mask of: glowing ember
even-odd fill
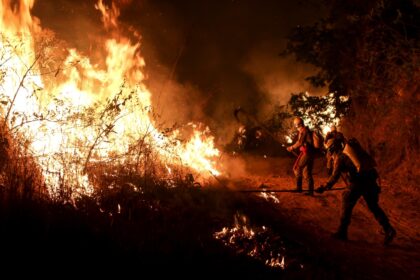
[[[249,224],[246,216],[236,213],[235,218],[234,226],[230,228],[225,227],[220,231],[213,234],[215,238],[222,241],[224,245],[233,248],[235,251],[243,253],[260,261],[269,266],[282,269],[286,269],[285,258],[286,250],[285,245],[281,239],[273,234],[268,228],[264,226],[251,228]]]
[[[279,203],[280,202],[278,198],[272,193],[268,192],[263,192],[259,193],[259,196],[267,200],[267,201],[271,201],[275,203]]]
[[[57,195],[61,186],[71,186],[74,192],[88,194],[93,191],[86,171],[92,163],[111,161],[117,163],[139,162],[146,156],[138,147],[140,143],[155,154],[158,161],[167,166],[173,165],[186,166],[194,170],[204,177],[221,174],[216,167],[215,161],[219,153],[207,128],[194,130],[189,141],[181,141],[177,139],[177,131],[169,135],[163,135],[154,125],[149,116],[152,108],[151,94],[144,84],[143,70],[145,62],[140,53],[140,44],[132,42],[118,33],[105,41],[104,61],[93,64],[90,59],[74,49],[65,50],[65,58],[62,64],[48,59],[55,50],[53,45],[43,45],[37,40],[49,32],[42,29],[39,20],[31,16],[30,11],[34,4],[34,0],[20,0],[18,4],[10,0],[0,0],[0,26],[1,30],[0,53],[0,89],[1,113],[13,133],[20,133],[28,139],[30,152],[38,160],[51,196]],[[104,26],[108,29],[117,29],[119,12],[117,7],[113,2],[110,9],[100,0],[95,7],[102,13]]]
[[[333,93],[329,93],[328,95],[320,97],[326,104],[325,108],[321,111],[317,111],[317,114],[306,113],[304,108],[299,109],[302,116],[304,122],[309,128],[313,130],[316,126],[317,123],[321,123],[320,128],[324,136],[328,133],[332,125],[338,126],[340,122],[340,118],[337,115],[337,111],[335,105],[335,98]],[[306,101],[311,95],[307,92],[305,92],[302,97],[302,100]],[[350,99],[347,97],[340,97],[341,102],[346,102]],[[286,136],[286,140],[288,143],[292,143],[292,140],[290,136]],[[327,122],[325,118],[322,122],[320,116],[327,116],[329,120]]]

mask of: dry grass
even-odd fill
[[[41,172],[35,160],[28,151],[28,143],[21,135],[11,135],[6,128],[0,134],[0,173],[1,185],[4,193],[11,197],[9,199],[31,199],[35,197],[41,197],[46,195],[46,189],[43,183]]]

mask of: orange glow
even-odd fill
[[[177,131],[164,136],[154,125],[150,117],[152,108],[151,94],[145,85],[143,71],[145,63],[140,51],[140,44],[120,35],[107,39],[104,43],[104,62],[96,64],[83,54],[74,49],[66,49],[66,58],[55,73],[55,77],[45,80],[39,66],[44,59],[35,46],[35,40],[43,31],[39,21],[31,16],[30,11],[34,4],[34,0],[20,0],[18,5],[12,6],[16,1],[0,0],[0,23],[1,33],[0,50],[2,57],[0,63],[0,70],[2,74],[0,98],[6,102],[1,108],[1,116],[6,118],[9,127],[25,135],[30,142],[30,150],[39,163],[42,170],[51,196],[57,195],[61,185],[72,186],[75,192],[88,193],[93,191],[86,172],[86,167],[93,162],[108,162],[111,155],[119,155],[122,163],[132,160],[136,155],[130,152],[139,139],[143,139],[158,156],[158,161],[165,165],[185,166],[205,177],[221,174],[216,167],[216,159],[220,152],[214,147],[214,140],[207,129],[202,130],[195,128],[189,141],[181,141],[177,139]],[[100,0],[95,6],[102,14],[105,28],[118,27],[119,10],[114,3],[109,8]]]
[[[104,4],[102,0],[99,0],[97,4],[95,4],[95,8],[101,12],[102,14],[102,20],[104,24],[105,28],[116,27],[117,27],[117,18],[119,17],[120,13],[119,9],[117,7],[114,2],[112,2],[111,7],[112,8],[109,8],[105,5]]]
[[[236,213],[234,219],[234,225],[231,227],[224,227],[219,231],[213,234],[214,238],[221,241],[225,245],[234,249],[234,251],[241,254],[245,254],[262,262],[268,266],[284,270],[286,268],[285,259],[286,249],[283,245],[282,239],[278,236],[273,234],[270,229],[265,226],[257,227],[259,226],[251,227],[248,218],[242,214]]]

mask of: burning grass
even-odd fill
[[[265,226],[253,227],[250,225],[246,216],[236,212],[233,227],[225,227],[220,231],[213,234],[215,238],[222,241],[224,245],[232,248],[240,254],[244,254],[254,258],[271,267],[278,268],[283,270],[287,267],[291,267],[295,266],[303,268],[303,264],[299,264],[297,260],[288,261],[286,266],[285,260],[287,253],[285,241],[280,237],[275,235],[270,229]]]
[[[215,164],[220,151],[214,146],[213,138],[207,126],[196,124],[188,124],[182,128],[164,129],[158,126],[158,118],[154,112],[151,102],[151,93],[146,86],[144,72],[145,62],[140,49],[140,36],[135,34],[133,39],[123,35],[118,23],[119,10],[114,4],[111,9],[100,0],[95,7],[100,11],[108,37],[103,39],[103,47],[98,50],[101,60],[94,62],[89,56],[67,46],[54,37],[53,32],[42,28],[39,19],[33,18],[30,11],[35,1],[21,0],[15,5],[6,0],[1,3],[0,16],[0,112],[2,125],[14,139],[23,139],[24,143],[19,149],[26,151],[38,166],[43,182],[51,199],[63,199],[63,191],[67,199],[74,200],[76,196],[94,193],[94,179],[88,172],[99,165],[127,165],[137,173],[157,172],[153,166],[166,166],[167,172],[173,169],[188,169],[202,177],[210,177],[220,174],[219,167]],[[185,133],[187,126],[191,128],[189,133]]]
[[[198,184],[193,175],[173,168],[169,174],[164,166],[150,160],[144,173],[135,172],[131,165],[102,164],[90,165],[88,173],[96,188],[89,194],[72,195],[73,188],[62,188],[62,199],[51,199],[46,190],[33,182],[31,196],[21,190],[17,192],[11,187],[22,186],[33,171],[39,175],[39,169],[23,169],[9,176],[17,180],[14,185],[3,185],[0,194],[0,240],[3,253],[13,259],[23,254],[33,262],[61,268],[70,262],[89,263],[91,269],[105,265],[112,270],[141,268],[142,273],[160,274],[164,268],[178,275],[195,276],[197,272],[217,276],[248,277],[252,275],[269,278],[280,277],[286,273],[310,273],[298,266],[290,265],[292,258],[298,258],[304,250],[288,245],[294,243],[282,238],[280,232],[261,225],[242,223],[238,230],[228,230],[238,212],[258,221],[272,205],[264,199],[233,192],[222,186],[216,181]],[[10,154],[5,168],[15,160],[20,154]],[[245,227],[256,233],[251,239],[245,233]],[[227,246],[219,240],[233,240],[234,246]],[[226,236],[215,234],[225,227]],[[36,258],[40,251],[45,257],[41,259]],[[160,176],[164,169],[166,176]]]
[[[77,198],[75,205],[58,203],[48,200],[28,200],[12,199],[2,193],[1,225],[2,229],[0,238],[4,254],[11,256],[24,255],[34,259],[36,253],[42,251],[46,257],[42,261],[59,267],[73,260],[79,263],[104,264],[111,266],[111,270],[135,265],[143,273],[153,272],[159,275],[161,268],[166,268],[180,275],[194,275],[198,269],[209,273],[246,275],[250,273],[255,274],[270,275],[274,272],[267,269],[264,264],[250,258],[242,258],[214,240],[212,234],[216,229],[230,220],[234,213],[235,202],[230,193],[222,190],[193,187],[186,183],[177,182],[175,187],[168,188],[167,181],[131,176],[133,177],[121,177],[119,182],[98,189],[94,194]]]
[[[145,85],[143,70],[145,62],[141,55],[139,42],[134,42],[118,33],[118,13],[113,5],[112,12],[100,1],[98,6],[107,29],[116,28],[104,42],[104,61],[95,64],[87,57],[73,49],[64,48],[62,57],[56,52],[57,46],[39,43],[46,35],[39,22],[31,17],[30,11],[34,1],[23,1],[13,11],[10,1],[2,1],[0,26],[2,31],[0,43],[0,108],[1,118],[0,144],[1,170],[0,212],[2,252],[12,260],[22,254],[32,261],[63,266],[96,262],[116,269],[141,267],[143,272],[175,271],[180,275],[196,275],[196,270],[201,269],[202,274],[221,276],[281,276],[289,273],[301,276],[310,275],[317,265],[324,265],[311,255],[303,261],[307,254],[303,245],[279,237],[290,228],[274,225],[278,220],[270,210],[273,205],[263,199],[234,193],[220,186],[220,182],[213,178],[222,172],[217,163],[220,154],[207,127],[193,124],[184,136],[180,128],[165,130],[158,127],[151,101],[151,94]],[[231,229],[232,218],[239,212],[261,224],[239,223],[241,216]],[[38,252],[43,252],[47,258],[39,260]],[[54,61],[54,57],[61,57],[61,61]]]
[[[235,192],[225,187],[215,179],[198,182],[200,173],[189,173],[183,167],[163,165],[152,156],[143,158],[137,167],[137,162],[121,163],[117,161],[92,163],[86,170],[90,181],[96,186],[91,194],[81,193],[73,195],[74,187],[62,188],[57,199],[51,199],[42,180],[28,185],[31,195],[22,187],[32,174],[41,174],[37,165],[32,165],[28,155],[14,139],[9,136],[8,157],[4,167],[14,172],[3,174],[16,179],[14,185],[3,185],[0,194],[0,245],[10,261],[23,255],[37,264],[64,269],[69,263],[88,264],[90,269],[103,271],[103,267],[113,271],[129,271],[160,275],[169,272],[174,275],[197,277],[197,273],[215,276],[281,278],[298,278],[321,275],[333,276],[337,272],[314,252],[307,249],[299,240],[299,235],[294,235],[293,221],[279,215],[278,206],[272,199]],[[16,169],[8,168],[15,162],[20,162]],[[38,258],[39,252],[47,257]],[[72,267],[76,272],[80,267]],[[146,148],[142,153],[147,154]]]

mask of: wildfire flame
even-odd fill
[[[272,193],[266,192],[262,192],[258,195],[268,201],[271,201],[275,203],[280,203],[280,200]]]
[[[286,267],[285,261],[286,251],[282,238],[274,234],[270,229],[265,226],[255,227],[250,226],[248,218],[242,214],[236,213],[234,220],[234,225],[231,227],[224,227],[219,231],[213,234],[214,238],[223,242],[224,245],[230,247],[236,251],[254,258],[262,262],[266,265],[275,268],[285,269]]]
[[[62,185],[72,185],[78,192],[89,193],[93,190],[86,174],[86,168],[90,162],[103,162],[117,157],[123,162],[142,155],[130,153],[139,141],[159,155],[159,159],[167,166],[174,165],[186,166],[205,176],[220,175],[215,162],[219,152],[214,145],[214,139],[210,134],[208,128],[199,130],[196,126],[189,141],[179,141],[177,130],[169,135],[161,133],[154,125],[150,117],[152,111],[151,94],[145,85],[143,71],[145,63],[140,51],[140,43],[135,43],[116,32],[105,41],[105,60],[96,64],[75,49],[65,49],[65,58],[61,64],[47,59],[57,51],[52,44],[48,46],[48,40],[43,41],[44,46],[40,47],[37,40],[48,32],[42,28],[39,20],[30,14],[36,0],[0,0],[0,25],[1,31],[0,52],[0,91],[1,113],[11,131],[22,133],[30,142],[30,151],[40,164],[50,194],[54,196]],[[106,29],[118,29],[118,17],[120,12],[114,2],[109,8],[100,0],[94,7],[102,13],[102,20]]]

